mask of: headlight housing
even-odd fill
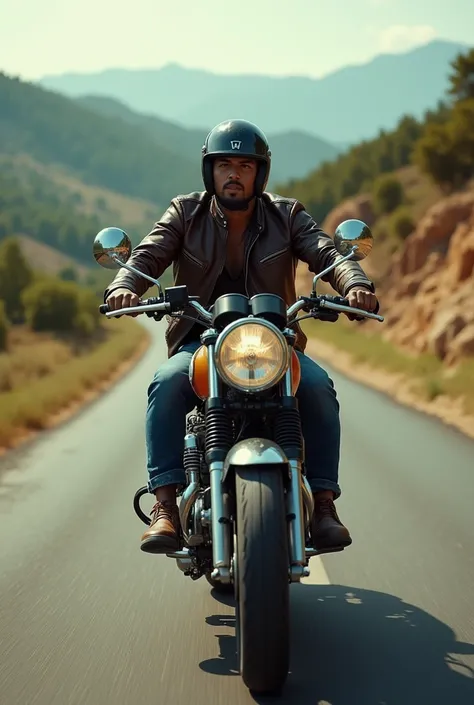
[[[278,383],[283,377],[289,365],[290,359],[290,350],[287,342],[281,332],[273,324],[261,319],[250,319],[246,318],[229,324],[222,332],[217,341],[215,351],[215,361],[218,372],[225,383],[229,386],[248,393],[256,393],[267,389]]]

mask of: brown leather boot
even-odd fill
[[[151,524],[143,534],[140,547],[142,551],[155,554],[164,554],[178,550],[179,546],[178,536],[179,526],[179,514],[177,505],[172,503],[157,501],[153,507],[151,514]]]
[[[352,539],[347,528],[343,525],[338,516],[333,500],[329,498],[320,498],[314,495],[314,511],[311,530],[314,548],[318,550],[336,551],[341,550],[348,546],[352,543]]]

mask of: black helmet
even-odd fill
[[[255,185],[255,196],[261,197],[268,181],[271,163],[271,153],[266,136],[256,125],[246,120],[232,119],[223,122],[214,127],[208,135],[202,150],[202,177],[206,191],[211,195],[215,194],[212,163],[213,158],[220,156],[247,157],[255,159],[259,161]]]

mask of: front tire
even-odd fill
[[[236,593],[236,627],[241,676],[246,686],[255,693],[275,693],[281,690],[288,676],[290,648],[289,571],[288,533],[282,470],[278,467],[236,468],[236,556],[237,560]]]

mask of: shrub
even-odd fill
[[[390,231],[392,235],[398,239],[403,240],[407,238],[412,233],[415,228],[415,223],[408,208],[401,206],[392,213],[390,220]]]
[[[6,314],[4,301],[0,300],[0,352],[6,351],[8,347],[8,340],[9,322]]]
[[[398,179],[392,176],[386,175],[379,178],[375,181],[372,193],[374,210],[379,215],[391,213],[402,204],[404,197],[404,193],[402,185]]]
[[[68,282],[43,280],[34,283],[24,291],[23,298],[26,320],[29,326],[36,331],[68,332],[74,330],[75,320],[79,310],[79,304],[76,285]]]

